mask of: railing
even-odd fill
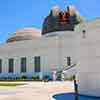
[[[75,67],[77,65],[75,64],[72,65],[68,67],[69,66],[65,66],[68,68],[64,69],[63,69],[57,72],[58,73],[60,73],[65,70],[66,71],[70,69]]]
[[[76,64],[72,64],[74,65],[68,66],[70,67],[66,66],[67,67],[69,67],[58,71],[57,72],[56,74],[57,76],[58,81],[59,79],[62,80],[62,76],[63,74],[66,80],[67,77],[66,76],[68,73],[67,74],[68,70],[72,70],[70,69],[75,68]],[[65,72],[64,73],[64,71],[65,71]],[[70,75],[71,77],[71,74]],[[72,74],[72,76],[73,76],[73,75]]]

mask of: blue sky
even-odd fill
[[[100,0],[0,0],[0,42],[4,42],[11,33],[16,31],[18,29],[25,27],[35,27],[40,29],[42,28],[42,24],[43,20],[45,17],[49,12],[53,5],[59,5],[62,10],[66,9],[69,4],[74,4],[81,14],[86,19],[91,20],[91,19],[96,17],[100,17]]]

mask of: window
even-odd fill
[[[9,73],[13,73],[14,67],[14,59],[10,58],[9,60],[8,58],[8,68],[9,66],[8,71]]]
[[[83,35],[83,38],[86,38],[86,30],[84,30],[82,31]]]
[[[67,65],[70,66],[71,64],[71,57],[67,57]]]
[[[0,73],[2,73],[2,59],[0,59]]]
[[[26,72],[26,64],[27,66],[26,62],[26,58],[24,57],[23,57],[21,59],[21,72],[24,73]]]
[[[36,56],[35,55],[34,60],[35,72],[40,72],[40,56]]]

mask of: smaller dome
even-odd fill
[[[68,10],[71,16],[72,16],[76,13],[76,9],[74,5],[69,5],[68,8]]]
[[[53,7],[51,11],[52,11],[53,16],[58,16],[60,12],[60,7],[56,5],[56,6]]]
[[[7,41],[7,43],[16,41],[29,40],[33,40],[33,39],[41,37],[41,33],[40,30],[33,28],[22,28],[24,29],[20,29],[18,30],[12,34],[11,35],[7,40],[6,43]]]

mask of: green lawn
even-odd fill
[[[23,83],[24,84],[19,83],[0,83],[0,86],[9,86],[13,87],[15,86],[26,85]]]

